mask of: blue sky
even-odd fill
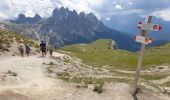
[[[0,19],[10,19],[16,17],[20,13],[26,14],[24,15],[29,16],[34,16],[36,12],[37,13],[38,13],[43,17],[47,17],[51,16],[51,14],[54,8],[60,7],[62,6],[67,7],[72,10],[74,9],[79,12],[83,11],[86,13],[92,12],[93,13],[99,18],[104,19],[102,18],[109,20],[111,16],[116,15],[125,15],[135,13],[141,15],[139,16],[153,15],[161,18],[165,20],[170,21],[170,0],[0,0]]]

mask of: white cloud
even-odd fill
[[[170,21],[170,8],[166,9],[165,9],[158,11],[153,12],[152,15],[156,16],[157,17],[161,18],[167,21]]]
[[[133,2],[130,2],[127,4],[132,5],[133,5]]]
[[[4,20],[5,19],[9,18],[18,17],[16,16],[20,13],[24,13],[27,16],[33,16],[36,14],[34,13],[39,13],[41,16],[46,17],[50,15],[51,15],[51,13],[54,8],[52,2],[49,0],[0,0],[0,9],[1,7],[0,11],[1,15],[3,14],[7,16],[3,17]],[[0,16],[1,19],[2,17],[3,16]]]
[[[112,18],[108,17],[106,18],[104,19],[108,21]]]
[[[117,2],[115,1],[113,1],[112,4],[117,4]]]
[[[100,16],[98,12],[96,11],[99,7],[100,9],[102,5],[105,0],[0,0],[0,8],[4,8],[0,10],[1,15],[0,18],[9,18],[17,17],[18,14],[21,13],[25,14],[27,16],[31,16],[31,17],[35,15],[35,13],[39,13],[42,17],[49,17],[51,14],[54,8],[60,7],[62,6],[67,7],[72,10],[75,9],[79,12],[85,11],[85,13],[89,13],[91,12],[95,13],[98,17]],[[2,15],[3,13],[3,17]],[[9,9],[6,9],[7,8]],[[7,16],[4,16],[5,15]]]
[[[100,17],[100,13],[97,11],[102,8],[103,4],[105,1],[106,0],[59,0],[61,1],[57,0],[59,1],[53,0],[51,0],[54,4],[55,7],[58,3],[59,4],[72,10],[75,9],[77,9],[75,10],[79,13],[83,11],[86,13],[90,13],[91,12],[95,14],[99,19]]]
[[[0,13],[0,19],[4,19],[9,17],[8,16],[1,12]]]
[[[112,15],[117,14],[129,14],[134,13],[141,14],[145,13],[147,14],[151,12],[150,10],[145,9],[145,7],[141,6],[139,6],[144,8],[138,8],[139,4],[143,4],[142,3],[147,0],[0,0],[0,19],[12,18],[17,17],[18,14],[21,13],[25,14],[27,16],[34,16],[36,12],[37,13],[38,13],[43,17],[47,17],[51,16],[52,12],[54,8],[63,6],[68,8],[72,10],[74,9],[79,12],[85,11],[85,13],[93,12],[98,18],[110,18]],[[153,14],[158,16],[164,19],[169,20],[169,11],[168,10],[156,11],[152,9]],[[154,1],[156,0],[152,0],[150,1]],[[167,1],[169,0],[165,0]]]
[[[116,4],[115,9],[122,10],[123,9],[121,5],[117,5]]]

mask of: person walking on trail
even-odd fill
[[[30,55],[31,48],[27,45],[25,43],[25,49],[27,57],[28,56]]]
[[[54,50],[54,47],[53,46],[49,46],[48,51],[49,49],[50,56],[51,58]]]
[[[45,57],[46,56],[48,51],[49,51],[48,46],[46,49]]]
[[[18,47],[21,57],[24,57],[24,50],[25,52],[24,48],[24,44],[20,44],[19,49]]]
[[[47,50],[46,47],[46,43],[43,41],[41,41],[40,45],[40,49],[42,53],[42,57],[45,57],[46,55]]]

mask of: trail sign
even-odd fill
[[[148,38],[148,31],[159,31],[161,28],[161,26],[156,24],[151,24],[151,22],[152,16],[148,16],[145,21],[146,22],[140,22],[138,23],[138,27],[140,30],[140,36],[136,36],[135,40],[141,43],[142,43],[142,44],[138,60],[138,62],[136,70],[135,78],[134,83],[132,89],[132,93],[133,95],[136,94],[136,91],[138,87],[138,83],[140,75],[141,66],[142,66],[143,57],[145,49],[147,43],[151,43],[152,41],[152,39],[150,38]]]
[[[138,24],[138,28],[144,30],[153,31],[157,31],[161,30],[161,26],[157,24],[146,23],[144,22],[139,22]]]
[[[148,44],[152,43],[152,39],[150,38],[138,35],[136,36],[135,37],[135,41],[138,42],[148,45]]]

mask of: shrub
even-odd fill
[[[94,87],[93,91],[99,93],[99,94],[103,92],[103,84],[101,82],[100,84],[96,84]]]
[[[52,66],[56,64],[54,62],[50,62],[49,65]]]

